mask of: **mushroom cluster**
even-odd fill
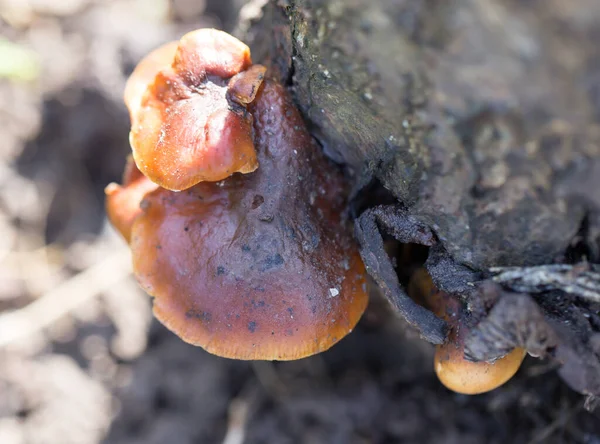
[[[219,356],[240,359],[291,360],[327,350],[352,330],[367,306],[365,270],[349,227],[342,215],[346,202],[346,187],[341,173],[322,155],[285,88],[270,77],[265,67],[252,64],[248,47],[225,32],[205,28],[185,35],[178,43],[170,43],[152,52],[138,65],[128,81],[124,97],[132,122],[130,137],[132,152],[121,185],[111,184],[106,188],[108,218],[131,246],[134,273],[142,288],[154,298],[154,313],[160,321],[183,339]]]

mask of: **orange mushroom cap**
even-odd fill
[[[467,361],[464,357],[464,348],[451,341],[445,344],[437,346],[434,358],[434,369],[440,381],[447,388],[458,393],[470,395],[481,394],[496,389],[511,379],[517,372],[527,352],[522,348],[516,348],[501,358],[491,363]]]
[[[449,389],[458,393],[471,395],[484,393],[496,389],[511,379],[518,370],[527,352],[522,348],[516,348],[506,355],[493,362],[475,362],[467,360],[464,354],[465,346],[464,342],[469,332],[469,326],[464,320],[460,301],[455,297],[436,288],[427,272],[423,269],[419,269],[413,275],[409,289],[413,297],[424,299],[426,303],[433,312],[447,321],[450,327],[448,339],[445,343],[437,346],[434,357],[434,369],[441,383]]]
[[[326,350],[351,331],[366,308],[367,298],[364,268],[352,236],[341,216],[345,203],[345,188],[342,176],[324,157],[309,134],[301,117],[284,88],[271,81],[264,81],[249,109],[254,119],[254,136],[260,167],[253,173],[233,176],[220,182],[202,182],[187,190],[177,193],[160,188],[146,195],[142,208],[132,227],[131,245],[135,275],[143,288],[154,297],[154,312],[157,318],[184,340],[219,356],[240,359],[284,360],[297,359]],[[241,85],[236,90],[244,90],[247,86]]]
[[[175,191],[186,189],[202,181],[220,181],[235,172],[249,173],[258,167],[252,132],[252,118],[245,108],[252,100],[261,83],[265,68],[257,64],[246,74],[251,62],[249,48],[237,39],[221,31],[210,29],[201,29],[187,34],[177,43],[171,43],[158,48],[144,59],[133,72],[126,85],[125,102],[130,112],[131,124],[130,141],[134,159],[141,172],[161,187]],[[228,94],[230,81],[237,86],[233,95]]]
[[[151,181],[138,170],[130,155],[128,158],[121,185],[114,183],[109,184],[105,189],[106,197],[106,208],[108,217],[111,223],[124,238],[128,242],[130,241],[132,224],[136,217],[142,212],[140,204],[146,194],[157,189],[157,185]]]

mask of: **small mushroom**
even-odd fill
[[[493,362],[474,362],[466,359],[464,353],[464,342],[469,332],[469,326],[464,317],[464,312],[460,302],[457,298],[435,288],[429,274],[423,269],[419,269],[412,276],[409,288],[412,298],[423,300],[434,313],[447,321],[450,328],[448,339],[444,344],[437,345],[434,357],[434,368],[437,375],[442,384],[454,392],[471,395],[484,393],[496,389],[511,379],[518,370],[527,352],[522,348],[516,348],[503,357]]]
[[[364,267],[347,223],[341,217],[345,204],[346,186],[340,173],[324,157],[310,135],[300,115],[284,87],[266,79],[248,109],[254,120],[254,139],[261,168],[250,174],[236,174],[220,182],[202,182],[182,192],[175,192],[160,188],[146,195],[141,212],[133,224],[131,237],[134,271],[139,283],[154,298],[154,312],[158,319],[187,342],[197,345],[216,355],[239,359],[287,360],[300,358],[326,350],[352,330],[366,308],[367,298]]]
[[[142,173],[163,188],[176,191],[186,189],[202,181],[218,181],[226,178],[235,172],[247,173],[255,170],[258,166],[252,131],[252,117],[246,107],[254,98],[262,81],[265,68],[258,65],[251,66],[250,52],[247,46],[227,33],[212,29],[201,29],[187,34],[177,43],[170,43],[159,48],[146,57],[133,72],[126,86],[125,101],[130,113],[131,123],[130,141],[135,162]]]
[[[136,166],[131,156],[129,155],[122,180],[122,186],[115,183],[110,184],[105,188],[107,214],[110,221],[120,234],[129,242],[131,235],[131,227],[135,219],[141,212],[140,204],[146,194],[157,189],[158,186],[141,173]]]

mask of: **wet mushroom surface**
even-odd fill
[[[346,213],[348,185],[338,167],[326,159],[313,139],[285,87],[270,78],[264,65],[251,65],[249,50],[243,43],[225,33],[212,29],[200,29],[187,34],[176,44],[166,44],[150,53],[135,69],[125,89],[125,101],[131,114],[132,130],[130,135],[133,157],[129,159],[122,185],[111,184],[107,189],[107,211],[112,222],[130,244],[135,275],[142,288],[154,298],[154,312],[158,319],[184,340],[220,356],[239,359],[291,360],[322,352],[351,332],[367,306],[365,271]],[[251,159],[252,167],[230,168],[241,158]],[[224,124],[214,124],[222,115]]]
[[[235,86],[243,83],[243,72],[252,65],[248,46],[226,33],[212,29],[202,29],[185,34],[177,44],[169,43],[158,48],[148,55],[132,73],[125,90],[125,101],[131,116],[130,142],[136,164],[140,170],[154,182],[167,189],[182,190],[204,180],[214,181],[223,179],[235,172],[246,173],[257,169],[256,154],[253,147],[252,132],[252,118],[246,111],[245,106],[257,92]],[[250,81],[246,83],[259,85],[262,79],[254,67],[250,72]],[[229,81],[232,77],[238,80],[232,83],[233,98],[228,97]],[[246,101],[238,99],[240,90],[251,95]]]
[[[237,174],[223,181],[214,183],[204,182],[179,193],[159,189],[147,195],[142,203],[143,212],[133,224],[131,246],[136,277],[142,286],[154,298],[154,312],[161,321],[185,340],[221,356],[243,359],[295,359],[325,350],[351,331],[365,309],[367,302],[364,268],[348,226],[340,216],[345,204],[343,178],[322,155],[306,130],[299,114],[282,86],[268,80],[250,108],[254,118],[255,139],[260,167],[252,174]]]

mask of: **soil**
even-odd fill
[[[195,28],[210,26],[233,30],[242,1],[146,0],[7,0],[0,3],[0,36],[12,45],[0,49],[12,53],[10,58],[0,52],[0,73],[11,72],[0,80],[0,367],[0,444],[272,443],[303,443],[600,443],[600,412],[560,381],[553,363],[528,357],[515,378],[493,393],[472,397],[454,394],[441,387],[432,370],[433,348],[393,314],[373,284],[370,307],[354,332],[329,351],[311,358],[283,363],[232,361],[215,357],[182,342],[152,318],[150,301],[130,276],[126,245],[108,225],[104,211],[104,186],[119,180],[128,151],[128,117],[121,98],[125,80],[137,61],[150,49]]]

